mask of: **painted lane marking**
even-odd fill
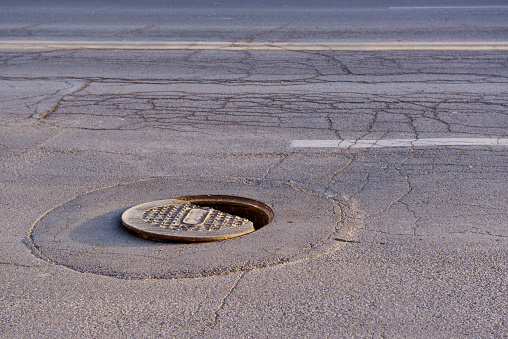
[[[419,139],[397,139],[375,140],[298,140],[294,140],[290,143],[292,148],[370,148],[399,147],[421,147],[444,146],[508,146],[508,139],[496,138],[423,138]]]
[[[328,51],[332,50],[343,51],[371,51],[396,50],[508,50],[508,41],[466,42],[383,42],[331,43],[289,42],[278,42],[272,43],[268,42],[252,43],[210,42],[131,42],[106,41],[0,41],[0,50],[52,50],[59,49],[74,50],[78,49],[105,50],[225,50],[229,51],[242,50],[285,51]]]

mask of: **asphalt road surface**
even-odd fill
[[[0,338],[94,337],[99,338],[214,337],[363,337],[500,338],[508,336],[508,174],[508,4],[504,1],[258,1],[243,3],[216,1],[77,2],[31,1],[0,1]],[[210,243],[166,243],[141,239],[126,231],[119,220],[127,208],[148,201],[203,194],[235,195],[261,201],[273,209],[275,216],[270,224],[242,237]]]

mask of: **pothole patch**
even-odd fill
[[[35,223],[29,235],[29,242],[35,255],[49,262],[65,266],[78,271],[129,279],[198,277],[251,269],[298,259],[327,250],[338,245],[334,239],[350,232],[354,224],[345,222],[348,206],[317,193],[288,183],[268,180],[199,176],[177,176],[150,179],[106,188],[81,195],[50,210]],[[187,228],[184,232],[228,232],[239,227],[249,231],[230,239],[214,241],[195,241],[196,239],[171,239],[171,235],[163,241],[151,241],[138,237],[153,238],[152,234],[133,234],[122,223],[122,214],[135,206],[137,221],[142,220],[144,226],[173,231],[183,228]]]

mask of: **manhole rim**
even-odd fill
[[[253,220],[256,231],[274,221],[275,216],[275,212],[272,207],[258,200],[241,196],[227,195],[219,194],[221,195],[187,195],[178,197],[174,199],[188,201],[195,205],[202,206],[202,205],[207,206],[212,203],[225,205],[246,207],[259,211],[257,212],[263,214],[266,218],[261,225],[257,225]]]
[[[121,222],[129,231],[142,238],[150,240],[161,241],[187,241],[191,242],[198,241],[215,241],[224,240],[247,234],[256,231],[253,221],[249,221],[233,229],[198,231],[186,231],[167,229],[158,229],[142,219],[142,215],[148,210],[157,207],[183,204],[192,204],[201,207],[210,208],[199,204],[212,203],[222,205],[234,205],[243,207],[247,206],[265,214],[267,219],[263,226],[268,225],[274,216],[273,210],[267,205],[259,201],[247,198],[227,195],[193,195],[161,200],[157,200],[143,203],[134,206],[124,211],[121,217]]]

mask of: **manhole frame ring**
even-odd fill
[[[200,232],[173,230],[160,228],[156,229],[150,224],[142,220],[142,214],[148,209],[160,206],[176,204],[193,204],[206,207],[207,204],[229,205],[247,207],[263,212],[266,219],[260,227],[267,226],[273,219],[275,214],[269,206],[259,201],[247,198],[227,195],[194,195],[192,196],[184,196],[176,198],[152,201],[140,204],[127,209],[122,215],[121,219],[122,225],[132,233],[139,237],[150,240],[161,241],[196,242],[218,241],[229,239],[250,233],[255,231],[259,228],[254,227],[254,223],[251,221],[235,228],[233,233],[231,230],[212,230],[204,232]]]

